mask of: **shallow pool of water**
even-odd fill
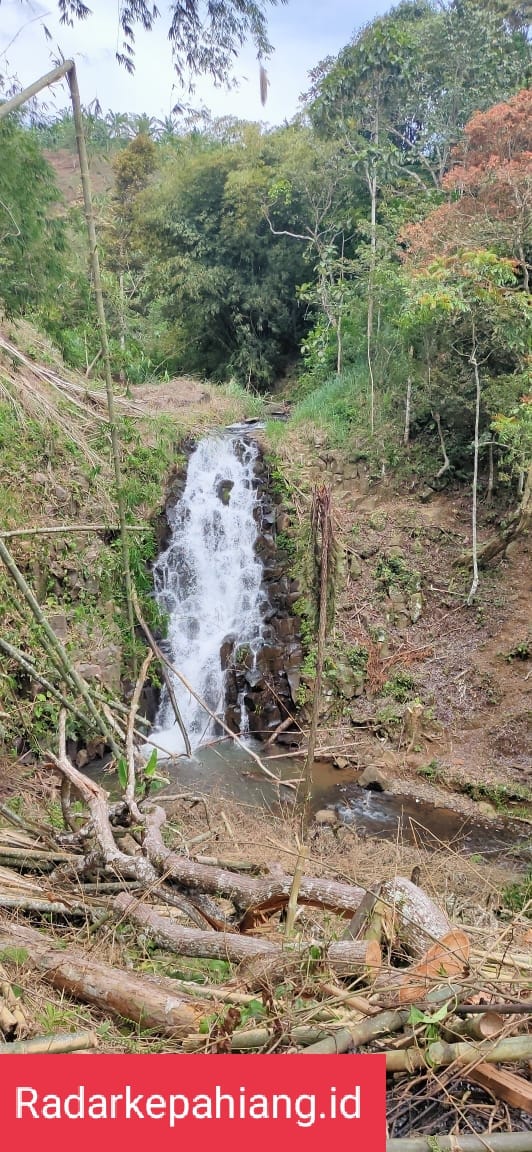
[[[526,839],[526,830],[513,822],[505,820],[489,822],[477,821],[448,808],[438,806],[411,796],[374,792],[360,788],[345,771],[338,772],[330,763],[317,762],[314,767],[313,812],[325,808],[334,808],[341,822],[347,824],[362,836],[401,840],[434,849],[444,844],[469,854],[478,853],[492,859],[506,854],[511,847]],[[277,814],[282,806],[295,804],[295,790],[282,786],[280,790],[267,779],[248,751],[225,739],[212,746],[199,749],[192,759],[165,760],[160,766],[170,782],[160,795],[191,791],[201,794],[215,794],[242,803],[266,808]],[[296,780],[302,775],[301,759],[288,757],[264,762],[284,781]],[[106,776],[105,788],[112,788],[112,777]],[[258,745],[256,754],[264,756],[264,748]],[[523,860],[528,855],[524,847]]]

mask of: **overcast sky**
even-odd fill
[[[62,27],[55,17],[55,0],[47,4],[37,0],[0,0],[0,75],[9,68],[24,86],[49,70],[60,49],[65,58],[73,56],[77,64],[82,100],[85,105],[97,97],[103,109],[133,113],[146,112],[157,117],[166,116],[175,104],[188,96],[174,86],[170,47],[166,39],[168,21],[163,17],[168,5],[158,0],[163,16],[151,34],[136,30],[136,74],[131,78],[115,60],[115,52],[120,42],[118,23],[119,0],[86,0],[94,15],[70,29]],[[241,118],[279,124],[296,114],[299,95],[308,88],[308,72],[324,57],[337,54],[360,26],[391,7],[391,0],[289,0],[288,5],[270,9],[269,15],[269,35],[275,51],[267,67],[270,84],[267,106],[263,109],[260,102],[258,70],[255,49],[245,46],[234,68],[240,85],[236,91],[219,90],[205,78],[198,80],[193,102],[195,106],[205,105],[216,115],[234,115]],[[50,100],[52,106],[63,107],[69,102],[65,87],[57,85]],[[42,25],[47,26],[54,37],[50,42],[46,39]]]

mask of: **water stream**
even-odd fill
[[[154,570],[155,594],[158,603],[170,619],[165,653],[216,715],[223,713],[224,679],[220,654],[223,643],[229,636],[256,655],[261,645],[263,618],[262,565],[254,549],[257,532],[257,496],[253,470],[259,449],[256,444],[239,433],[229,431],[224,434],[206,437],[198,445],[189,460],[185,490],[178,504],[168,514],[171,530],[170,544],[157,560]],[[194,749],[209,739],[215,726],[204,709],[174,676],[173,684],[183,721]],[[184,752],[183,740],[167,692],[163,692],[153,734],[153,740],[171,756]]]
[[[267,604],[262,582],[263,566],[255,551],[259,522],[255,465],[258,453],[257,444],[238,427],[203,439],[190,456],[184,493],[174,509],[168,512],[171,534],[168,546],[154,566],[155,597],[170,620],[165,648],[168,656],[218,717],[224,712],[224,675],[220,650],[228,639],[256,657],[263,642],[263,616]],[[509,844],[509,826],[502,821],[490,827],[473,823],[454,811],[399,795],[368,793],[326,764],[315,764],[313,808],[334,807],[341,822],[351,825],[358,834],[389,838],[397,836],[437,847],[439,843],[454,843],[460,850],[499,854]],[[279,810],[280,796],[245,750],[226,740],[209,747],[218,726],[177,678],[173,678],[176,697],[194,752],[192,759],[172,760],[184,753],[184,744],[168,695],[163,691],[152,738],[167,759],[171,792],[176,785],[205,793],[214,791],[243,803]],[[285,779],[299,775],[302,765],[293,759],[276,760],[274,768]],[[281,803],[293,804],[294,793],[281,787]],[[241,736],[246,737],[246,713],[241,700]]]

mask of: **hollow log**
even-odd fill
[[[406,952],[417,959],[421,960],[434,943],[451,933],[451,924],[448,918],[423,890],[406,878],[396,877],[382,885],[379,895],[379,900],[387,906],[386,922],[389,938],[401,945]]]
[[[203,1010],[192,1001],[176,995],[170,980],[155,981],[144,975],[137,975],[114,967],[76,949],[63,949],[37,930],[7,920],[0,916],[0,948],[15,947],[24,951],[33,967],[47,983],[77,999],[95,1006],[103,1012],[124,1018],[169,1037],[180,1038],[195,1030]]]
[[[282,944],[261,938],[187,928],[180,925],[170,918],[159,914],[151,907],[124,893],[116,897],[113,903],[119,913],[145,929],[157,943],[181,955],[226,960],[234,963],[247,962],[240,974],[247,988],[259,988],[265,985],[278,984],[289,976],[299,975],[314,963],[311,945],[292,945],[286,941]],[[374,971],[380,967],[381,955],[379,946],[374,942],[339,941],[331,944],[318,959],[321,965],[325,964],[342,976],[360,975],[368,970]]]

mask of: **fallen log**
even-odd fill
[[[285,906],[288,902],[293,880],[293,876],[280,872],[265,878],[256,878],[201,864],[173,852],[164,845],[160,831],[166,819],[164,811],[159,807],[153,807],[146,815],[146,830],[144,840],[144,847],[147,857],[158,870],[184,887],[205,893],[230,899],[244,915],[240,925],[241,931],[246,931],[254,926],[256,922],[269,916]],[[312,877],[302,877],[300,886],[298,903],[321,907],[339,914],[352,916],[365,894],[365,890],[359,887]]]
[[[421,960],[434,943],[451,933],[452,929],[449,919],[421,888],[404,877],[396,877],[382,885],[379,894],[379,900],[387,906],[386,925],[388,938],[400,945],[409,955]]]
[[[387,1139],[386,1152],[433,1152],[436,1140],[438,1148],[442,1152],[532,1152],[532,1132],[508,1132],[506,1133],[484,1133],[476,1135],[457,1135],[447,1136],[438,1134],[437,1138],[429,1136]]]
[[[289,976],[293,977],[313,967],[326,965],[342,976],[359,975],[378,968],[381,962],[380,948],[375,942],[340,941],[332,943],[317,958],[313,956],[315,944],[293,944],[286,940],[282,943],[238,934],[207,931],[184,927],[128,894],[124,893],[116,897],[112,904],[118,912],[146,930],[157,943],[181,955],[225,960],[234,963],[247,962],[239,974],[247,988],[259,988],[281,983]]]
[[[0,916],[0,948],[13,948],[22,949],[31,965],[47,983],[79,1000],[94,1005],[103,1012],[124,1018],[169,1037],[180,1038],[195,1030],[202,1011],[194,1002],[177,996],[170,980],[153,980],[145,975],[138,975],[112,966],[76,949],[64,949],[36,930],[5,919]]]

